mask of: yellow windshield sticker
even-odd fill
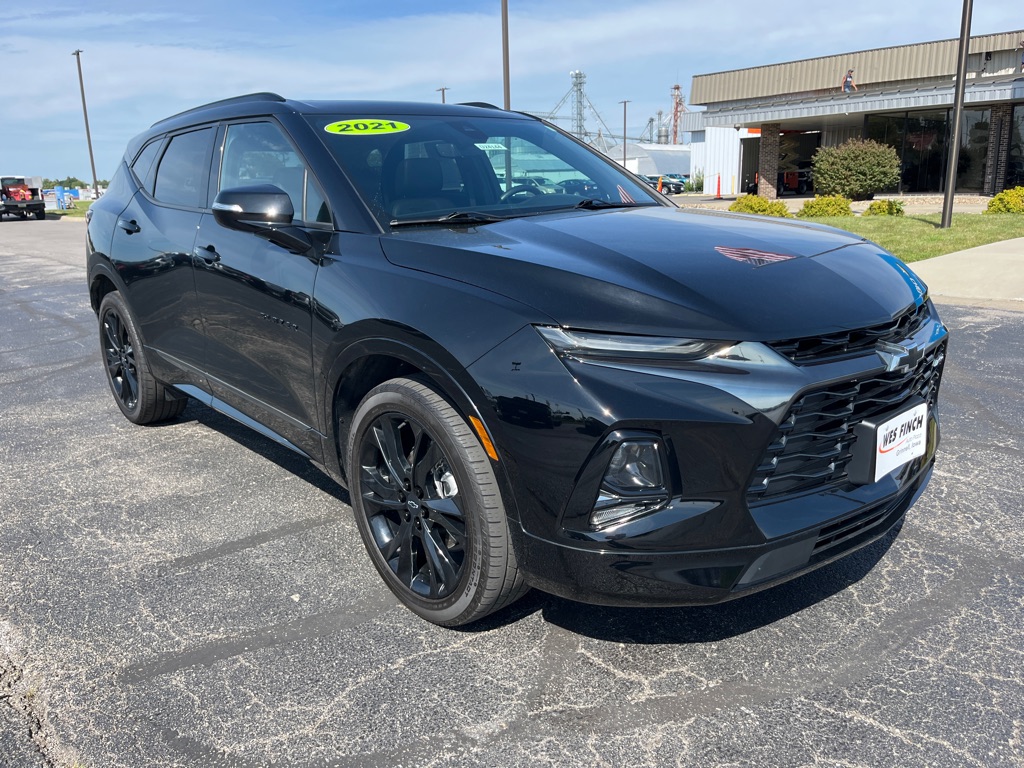
[[[324,131],[340,135],[375,135],[402,132],[410,129],[409,125],[403,122],[363,118],[356,118],[332,123],[325,126]]]

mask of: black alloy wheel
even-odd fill
[[[126,324],[119,313],[113,309],[109,309],[104,313],[102,321],[103,341],[107,373],[113,393],[121,407],[128,410],[136,409],[138,401],[138,376],[133,343]]]
[[[126,418],[137,424],[146,424],[168,419],[179,415],[187,405],[187,397],[172,393],[154,378],[149,370],[136,325],[120,294],[115,291],[104,296],[99,309],[100,342],[107,379],[116,403]]]
[[[364,438],[360,471],[364,492],[362,496],[374,541],[383,558],[402,585],[421,597],[438,601],[454,591],[465,569],[466,519],[464,504],[449,461],[435,439],[421,425],[404,414],[389,412],[375,418]]]
[[[452,406],[426,383],[415,379],[395,379],[372,390],[354,414],[348,452],[352,503],[360,533],[375,567],[398,598],[422,617],[447,627],[470,623],[518,598],[528,589],[519,574],[508,538],[507,522],[489,460],[470,428]]]

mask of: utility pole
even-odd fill
[[[623,106],[623,159],[622,163],[625,170],[626,166],[627,154],[626,139],[627,128],[626,130],[627,119],[627,105],[630,100],[624,100],[620,102]]]
[[[96,172],[94,158],[86,101],[83,76],[80,55],[84,51],[77,49],[71,53],[76,59],[81,95],[87,142],[93,181],[94,200],[99,198],[98,187],[98,178]]]
[[[510,96],[510,78],[509,55],[508,14],[508,0],[502,0],[501,4],[502,24],[503,77],[504,95],[504,109],[507,111],[511,109]]]
[[[960,144],[961,124],[963,107],[972,10],[972,0],[964,0],[959,47],[953,112],[952,117],[953,122],[946,175],[943,208],[940,227],[944,229],[951,226],[952,207],[955,190]]]
[[[441,93],[441,102],[442,104],[446,103],[445,92],[450,88],[443,86],[434,90]]]

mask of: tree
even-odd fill
[[[825,195],[840,195],[855,200],[869,199],[873,194],[895,186],[900,180],[900,162],[894,147],[868,139],[852,139],[839,146],[819,148],[812,159],[815,191]]]
[[[43,181],[43,188],[51,189],[56,186],[61,186],[67,188],[89,187],[92,184],[89,184],[76,177],[67,177],[63,179],[51,179],[45,178]]]

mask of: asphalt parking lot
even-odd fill
[[[96,329],[85,291],[84,224],[73,221],[0,221],[0,665],[0,765],[96,768],[139,766],[654,766],[1024,766],[1024,415],[1020,394],[1024,368],[1024,312],[947,304],[941,308],[952,337],[941,400],[943,441],[933,482],[898,534],[800,580],[729,604],[699,609],[626,610],[584,606],[535,592],[472,631],[445,630],[425,623],[400,606],[375,575],[359,540],[344,490],[285,449],[194,403],[172,424],[142,428],[127,423],[114,404],[102,375]]]

